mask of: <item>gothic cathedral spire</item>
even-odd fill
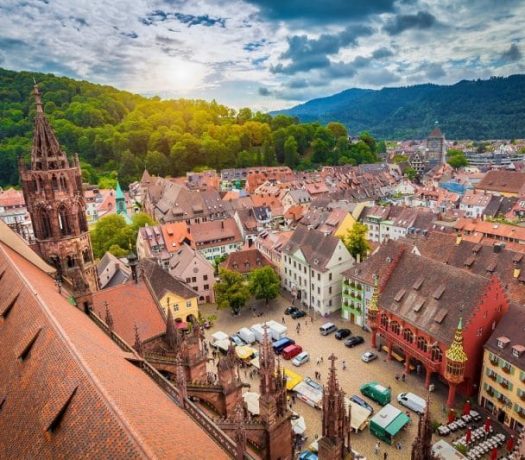
[[[77,155],[71,166],[45,115],[40,92],[36,84],[33,91],[36,107],[33,142],[31,153],[31,164],[30,169],[21,161],[19,171],[26,205],[30,214],[36,241],[35,248],[46,261],[56,267],[59,276],[64,280],[74,296],[84,309],[88,306],[89,293],[98,289],[98,280],[85,213],[86,209],[83,193],[81,172]]]

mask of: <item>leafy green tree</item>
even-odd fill
[[[280,277],[271,266],[266,266],[264,267],[253,270],[249,278],[249,288],[252,295],[257,299],[264,299],[266,304],[268,304],[270,300],[274,299],[278,296],[280,288]]]
[[[327,124],[327,129],[331,132],[333,136],[337,139],[341,137],[347,138],[348,136],[348,132],[346,128],[343,124],[336,122],[331,122]]]
[[[407,155],[397,154],[392,158],[392,162],[395,164],[400,164],[409,160]]]
[[[346,237],[343,238],[343,242],[350,253],[356,260],[359,255],[361,261],[365,258],[367,254],[370,249],[370,245],[366,237],[367,233],[367,226],[359,222],[355,222],[352,227],[348,231]]]
[[[468,161],[465,155],[463,154],[459,154],[448,158],[447,161],[449,165],[455,169],[456,169],[467,166],[468,165]]]
[[[110,214],[112,215],[105,216],[98,220],[91,232],[91,238],[94,254],[96,258],[101,258],[111,247],[115,252],[118,248],[123,250],[130,249],[130,241],[131,233],[126,231],[127,225],[123,216],[115,214]]]
[[[464,155],[464,153],[462,150],[456,149],[448,149],[447,154],[447,156],[448,158],[453,157],[459,155]]]
[[[362,141],[367,144],[370,150],[373,154],[375,154],[377,150],[376,141],[373,136],[368,133],[369,132],[363,131],[365,132],[360,133],[359,137],[360,141]]]
[[[214,286],[218,308],[223,309],[230,309],[237,314],[243,308],[250,297],[250,292],[247,284],[242,275],[236,272],[221,268],[219,271],[220,279]]]
[[[409,167],[404,170],[404,174],[408,179],[412,181],[416,178],[417,174],[417,172],[414,168],[410,167]]]
[[[284,163],[291,168],[294,168],[297,164],[299,160],[298,150],[298,146],[297,142],[293,136],[289,136],[286,141],[284,145]]]
[[[146,155],[145,164],[146,169],[152,174],[158,176],[165,176],[169,174],[169,169],[170,167],[169,160],[164,154],[157,151],[151,151]]]

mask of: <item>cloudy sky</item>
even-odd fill
[[[486,78],[492,75],[507,75],[524,72],[525,34],[525,0],[139,0],[1,0],[0,5],[0,66],[11,69],[43,71],[115,86],[148,95],[157,94],[163,97],[195,97],[211,99],[236,107],[247,106],[264,110],[287,107],[315,97],[325,96],[352,87],[380,88],[386,86],[402,86],[425,82],[453,83],[463,79]]]

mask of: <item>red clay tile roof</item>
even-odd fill
[[[166,250],[171,253],[175,252],[179,249],[181,245],[185,243],[190,244],[190,246],[194,247],[193,239],[189,231],[188,226],[185,222],[172,222],[160,226],[162,233],[166,246]]]
[[[190,230],[197,249],[224,244],[242,242],[242,237],[240,231],[234,219],[232,218],[227,218],[229,219],[210,221],[190,225]]]
[[[247,274],[255,269],[264,267],[265,266],[272,266],[271,262],[256,248],[252,248],[231,253],[223,263],[221,263],[221,267],[243,274]]]
[[[481,181],[476,185],[476,189],[501,192],[514,193],[519,193],[525,185],[525,173],[511,171],[497,170],[492,170],[487,172]]]
[[[205,458],[224,459],[229,458],[215,442],[140,369],[126,359],[129,354],[124,352],[80,310],[69,304],[64,296],[58,293],[54,280],[4,244],[0,242],[0,272],[4,271],[0,284],[0,305],[12,291],[20,292],[7,317],[0,318],[0,398],[4,398],[0,419],[0,458],[139,458],[167,458],[188,459]],[[39,332],[22,362],[14,353],[31,331]]]
[[[105,319],[106,303],[113,319],[113,325],[115,332],[130,344],[134,344],[135,332],[134,328],[136,324],[141,339],[144,340],[160,334],[164,332],[166,327],[165,320],[154,299],[144,281],[140,280],[138,284],[133,281],[110,288],[98,291],[93,294],[93,309],[101,319]]]

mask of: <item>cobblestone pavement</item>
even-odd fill
[[[285,324],[288,328],[288,336],[310,353],[310,362],[296,369],[289,361],[281,361],[285,367],[298,373],[304,377],[309,376],[313,378],[315,370],[321,372],[321,383],[326,384],[329,365],[328,356],[333,352],[337,357],[338,379],[346,395],[359,394],[360,385],[367,382],[375,381],[392,387],[392,404],[402,410],[407,410],[397,403],[396,397],[400,392],[411,391],[425,398],[424,376],[408,375],[405,383],[395,380],[395,374],[402,375],[403,365],[396,361],[388,361],[384,352],[379,353],[379,359],[367,364],[362,362],[360,358],[363,352],[370,350],[370,335],[358,326],[334,316],[324,320],[317,315],[313,320],[309,316],[296,321],[285,315]],[[217,314],[218,319],[212,328],[207,331],[208,338],[214,332],[221,330],[231,335],[241,328],[272,319],[282,323],[284,308],[291,303],[280,297],[267,307],[261,303],[257,303],[257,310],[265,313],[258,318],[248,307],[238,316],[234,316],[228,311],[217,311],[214,305],[206,305],[200,308],[204,315]],[[412,423],[399,434],[396,441],[400,442],[403,449],[399,450],[394,446],[389,446],[382,442],[380,455],[375,455],[374,447],[378,439],[371,435],[367,428],[361,432],[352,435],[352,447],[370,459],[383,459],[384,452],[388,452],[388,459],[409,459],[411,446],[417,431],[417,414],[410,412]],[[342,342],[335,339],[334,334],[324,337],[319,334],[319,327],[328,320],[340,327],[348,327],[354,335],[362,335],[365,339],[365,343],[352,349],[345,347]],[[315,435],[321,436],[321,412],[298,400],[292,409],[304,416],[307,427],[307,445],[315,439]],[[446,400],[446,386],[438,384],[432,396],[432,420],[444,421],[443,407]],[[251,391],[258,391],[258,379],[250,379],[248,371],[245,380],[252,385]],[[378,404],[364,397],[374,408],[376,412],[381,408]],[[318,366],[315,361],[322,356],[325,361]],[[346,361],[346,370],[342,370],[342,360]],[[295,331],[299,321],[301,325],[300,332]]]

